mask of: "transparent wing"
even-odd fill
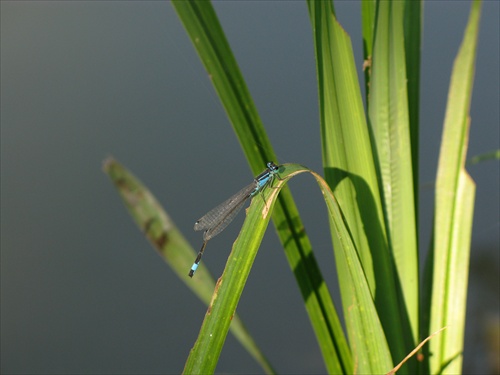
[[[194,230],[197,231],[205,230],[213,234],[207,239],[207,233],[204,234],[204,239],[207,240],[219,233],[232,221],[241,208],[244,203],[251,195],[251,193],[257,188],[257,182],[253,181],[252,183],[245,187],[222,203],[217,206],[206,214],[195,223]]]
[[[233,220],[237,215],[243,206],[247,199],[243,199],[238,205],[234,206],[231,211],[229,211],[227,215],[213,227],[207,229],[203,234],[203,239],[205,242],[209,240],[214,237],[225,229]]]

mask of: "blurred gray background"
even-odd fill
[[[1,1],[1,372],[5,374],[156,373],[180,373],[197,335],[206,309],[162,261],[133,224],[106,175],[101,172],[101,161],[111,154],[133,171],[156,195],[197,251],[202,235],[191,230],[195,220],[253,179],[216,94],[171,4],[158,1],[81,1],[77,2]],[[305,2],[224,2],[213,3],[281,162],[298,162],[322,173],[319,132],[316,73],[311,29]],[[301,297],[272,227],[265,238],[237,310],[279,373],[322,373],[325,369]],[[427,186],[434,181],[451,68],[467,22],[470,2],[425,2],[421,91],[421,250],[427,249],[432,219],[433,190]],[[490,335],[499,318],[499,162],[491,161],[468,168],[477,185],[464,365],[464,372],[492,372]],[[472,107],[469,157],[499,148],[499,1],[485,1],[483,7]],[[326,213],[320,192],[310,177],[300,176],[290,183],[325,277],[338,303],[339,299]],[[216,371],[223,373],[261,373],[261,369],[229,334]],[[244,214],[208,246],[202,265],[220,276]],[[362,52],[359,2],[336,2],[337,17],[351,36],[361,75]]]

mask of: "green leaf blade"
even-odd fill
[[[429,333],[442,327],[449,326],[440,339],[431,341],[429,349],[431,353],[429,368],[432,373],[440,372],[446,374],[459,373],[461,369],[465,320],[465,308],[470,250],[470,233],[472,224],[473,206],[475,188],[464,168],[468,141],[470,101],[471,101],[481,6],[481,1],[473,1],[467,27],[452,72],[436,181],[436,191],[434,236],[431,268],[432,276],[432,296],[426,310],[430,312],[430,320]]]
[[[184,369],[185,374],[205,374],[214,373],[231,321],[234,315],[259,247],[269,222],[273,208],[277,200],[278,193],[284,185],[289,173],[281,165],[282,177],[276,178],[275,186],[268,187],[254,197],[247,211],[247,215],[239,235],[228,258],[224,272],[218,281],[204,320],[197,340],[189,356]]]
[[[335,257],[339,274],[341,293],[343,303],[345,320],[349,337],[350,344],[353,349],[353,358],[354,368],[348,373],[370,374],[385,373],[392,368],[392,362],[391,355],[384,331],[373,299],[372,294],[349,227],[346,221],[342,210],[328,184],[317,174],[311,172],[316,179],[321,189],[328,208],[332,230],[332,238],[335,245]]]
[[[411,339],[407,340],[403,348],[393,335],[389,338],[395,359],[400,360],[417,344],[419,332],[419,294],[418,259],[415,204],[413,176],[412,145],[410,135],[410,121],[408,107],[406,61],[404,37],[404,2],[379,2],[377,24],[374,41],[369,98],[369,112],[370,124],[373,131],[383,195],[384,215],[386,220],[390,247],[393,255],[397,274],[397,284],[401,290],[403,305],[401,310],[402,322],[409,321],[409,327],[402,327],[411,331]],[[415,372],[415,367],[413,367],[403,371]],[[399,306],[398,300],[394,299],[390,302]],[[416,366],[412,360],[406,366]],[[397,330],[394,335],[401,335]]]
[[[407,0],[405,4],[404,27],[405,55],[407,78],[408,108],[410,127],[410,138],[412,157],[411,156],[412,164],[415,205],[415,221],[418,228],[419,169],[419,128],[420,79],[422,26],[423,1],[417,0]]]

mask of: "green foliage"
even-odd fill
[[[365,114],[350,39],[337,20],[331,2],[309,0],[308,5],[316,56],[322,152],[324,178],[302,166],[295,164],[280,165],[278,178],[251,203],[245,222],[231,252],[224,272],[216,285],[204,265],[191,281],[187,276],[194,252],[147,189],[114,160],[106,161],[105,170],[119,191],[136,223],[167,262],[208,307],[198,338],[186,362],[184,373],[214,373],[227,334],[230,329],[268,374],[275,372],[236,315],[236,309],[268,222],[272,219],[297,283],[329,373],[389,373],[401,361],[400,373],[461,373],[466,296],[475,186],[465,169],[470,104],[481,3],[474,0],[464,39],[453,68],[437,177],[433,247],[426,264],[422,293],[419,289],[418,238],[418,123],[421,22],[422,4],[418,1],[363,1],[362,11],[367,109]],[[204,1],[172,1],[174,6],[211,78],[254,174],[260,172],[265,163],[276,158],[245,83],[211,4]],[[329,291],[323,279],[286,182],[298,173],[310,173],[317,181],[327,205],[346,330],[344,334]],[[425,339],[443,327],[444,331],[432,337],[424,348],[423,363],[419,364],[414,357],[404,358]]]

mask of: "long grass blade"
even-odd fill
[[[396,282],[401,296],[401,312],[400,329],[392,329],[392,334],[388,332],[388,340],[395,360],[399,360],[417,344],[419,331],[419,286],[417,240],[413,176],[412,147],[410,140],[410,122],[408,108],[406,60],[404,37],[404,12],[405,2],[379,2],[373,50],[369,99],[369,119],[374,138],[376,154],[383,196],[384,214],[388,232],[389,243],[397,272]],[[402,372],[416,373],[416,363],[413,359],[403,366]],[[400,306],[400,300],[395,293],[389,303],[395,306]],[[405,344],[401,345],[402,332],[408,332]]]
[[[270,219],[277,195],[285,182],[287,175],[283,174],[282,180],[276,179],[277,183],[273,188],[266,189],[259,194],[265,194],[264,200],[257,196],[251,203],[244,223],[227,261],[225,269],[217,284],[210,303],[197,340],[188,357],[184,370],[184,374],[209,374],[214,373],[226,336],[251,269],[254,260]]]
[[[420,0],[406,0],[405,4],[404,27],[405,56],[407,79],[408,109],[410,128],[410,134],[411,154],[413,178],[413,184],[415,207],[415,221],[418,234],[418,225],[419,167],[419,125],[420,81],[422,22],[423,2]]]
[[[470,241],[475,187],[464,167],[468,142],[470,104],[472,93],[481,6],[481,1],[473,1],[467,27],[452,72],[436,181],[435,219],[433,238],[432,262],[430,263],[432,279],[426,279],[427,287],[432,281],[432,296],[425,309],[430,312],[430,323],[428,333],[445,326],[449,327],[438,340],[430,340],[430,349],[429,368],[431,373],[456,374],[461,372],[466,299],[470,250]]]

